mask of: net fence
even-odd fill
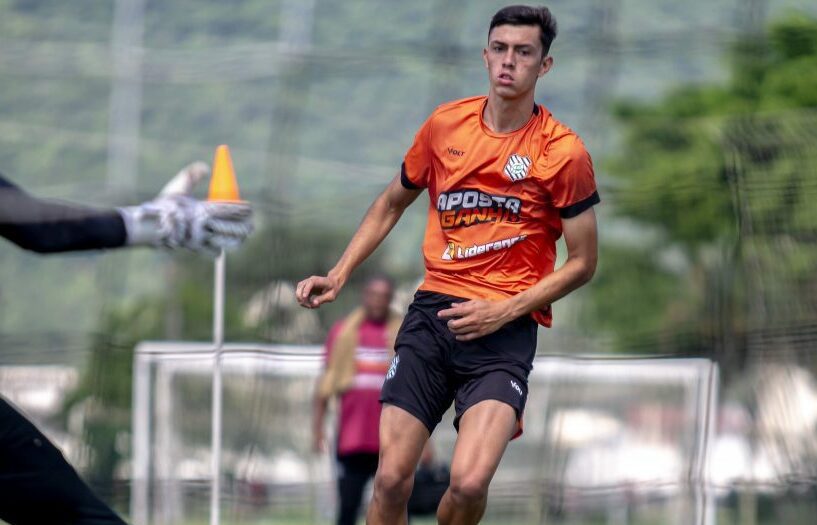
[[[723,475],[722,462],[711,479],[709,456],[717,442],[714,425],[717,410],[718,367],[707,359],[633,359],[540,357],[535,361],[526,413],[524,438],[510,445],[492,487],[486,523],[581,523],[591,519],[622,520],[622,513],[667,523],[710,523],[716,497],[707,485]],[[332,519],[337,502],[334,493],[334,466],[327,455],[316,457],[311,449],[310,420],[312,389],[322,365],[322,347],[235,345],[227,345],[218,359],[223,371],[222,475],[227,482],[221,489],[222,520],[226,523],[321,523]],[[136,352],[134,387],[134,438],[131,513],[135,523],[171,524],[205,520],[211,482],[211,380],[215,358],[212,345],[152,342],[140,344]],[[456,436],[449,412],[432,438],[437,460],[448,463]],[[434,521],[421,515],[417,522]]]
[[[644,0],[561,0],[549,3],[561,27],[552,51],[557,65],[538,87],[537,99],[582,136],[594,160],[603,203],[598,209],[601,245],[599,270],[592,283],[555,305],[555,328],[540,331],[538,351],[543,355],[656,358],[655,367],[698,358],[717,365],[718,386],[707,432],[692,424],[703,390],[679,380],[644,384],[624,378],[605,380],[584,371],[585,360],[557,360],[561,376],[538,373],[527,435],[512,445],[486,523],[812,523],[814,512],[817,445],[817,328],[817,213],[811,202],[817,189],[816,7],[807,0],[648,1]],[[144,0],[0,0],[0,172],[34,194],[104,206],[138,203],[151,198],[178,169],[196,159],[210,160],[215,144],[230,144],[243,196],[254,204],[258,231],[246,246],[228,259],[226,338],[245,349],[257,344],[300,345],[305,361],[296,374],[276,375],[279,357],[253,354],[225,375],[225,459],[225,522],[322,523],[332,521],[331,461],[306,453],[307,393],[316,364],[309,361],[331,325],[355,306],[361,282],[372,271],[386,271],[400,284],[395,307],[405,308],[423,273],[419,247],[425,222],[422,196],[334,305],[317,312],[297,308],[292,284],[333,264],[372,198],[396,172],[415,131],[433,108],[443,101],[486,92],[481,53],[489,18],[505,1],[429,0],[395,3],[374,1],[276,0],[148,2]],[[8,245],[0,249],[0,391],[43,427],[105,500],[136,521],[206,523],[208,491],[209,353],[160,358],[139,374],[135,350],[143,340],[210,341],[212,263],[190,255],[137,250],[54,258],[22,253]],[[150,469],[182,469],[184,482],[172,490],[136,484],[136,420],[147,415],[176,429],[150,434]],[[151,396],[165,395],[174,417],[135,409],[134,384],[146,378]],[[445,458],[454,434],[444,421],[436,445]],[[706,450],[709,473],[693,473]],[[160,440],[182,440],[179,449],[157,447]],[[583,442],[568,430],[595,436]]]

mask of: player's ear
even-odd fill
[[[482,52],[483,60],[484,64],[486,68],[489,68],[487,56],[488,54],[487,48],[483,48],[483,54]]]
[[[540,77],[544,76],[545,74],[549,72],[553,65],[553,57],[548,55],[542,61],[538,75]]]

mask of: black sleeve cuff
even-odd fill
[[[601,202],[597,191],[595,191],[590,196],[576,203],[560,209],[560,218],[573,218],[595,205]]]
[[[413,183],[407,176],[405,162],[403,162],[401,166],[401,183],[404,188],[411,190],[419,190],[423,188]]]

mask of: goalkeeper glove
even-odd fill
[[[202,162],[196,162],[184,168],[166,185],[155,199],[137,206],[127,207],[118,209],[124,220],[127,233],[127,244],[135,246],[142,245],[174,249],[183,248],[196,252],[216,255],[223,249],[235,249],[253,232],[252,209],[249,203],[200,201],[189,196],[196,184],[209,174],[209,166]]]

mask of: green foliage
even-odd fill
[[[620,102],[614,110],[624,131],[623,148],[606,164],[617,181],[613,197],[616,214],[659,229],[659,241],[645,249],[604,245],[588,318],[617,336],[618,348],[627,352],[638,347],[650,351],[688,352],[692,347],[717,351],[728,345],[726,340],[740,340],[745,330],[759,328],[770,319],[756,320],[753,315],[759,301],[787,322],[795,322],[813,307],[815,240],[817,217],[813,203],[817,156],[813,152],[816,136],[813,131],[814,117],[791,110],[817,111],[817,20],[795,14],[772,25],[765,40],[751,39],[737,43],[732,52],[733,77],[725,86],[682,86],[653,105]],[[663,252],[681,249],[684,272],[666,272],[655,262]],[[675,343],[655,345],[655,333],[690,332],[705,345],[687,344],[685,337],[675,337]],[[799,305],[799,313],[784,305]]]
[[[191,258],[184,266],[187,271],[175,284],[177,288],[169,291],[165,296],[146,297],[134,303],[113,307],[104,313],[97,333],[93,336],[90,351],[78,385],[65,399],[63,411],[65,418],[74,409],[81,410],[84,416],[83,427],[86,443],[92,453],[87,475],[92,483],[109,486],[114,478],[114,469],[128,452],[121,447],[126,442],[131,419],[132,367],[134,349],[140,341],[167,338],[169,320],[176,316],[168,314],[171,309],[177,309],[181,317],[181,338],[189,340],[208,340],[212,338],[212,295],[209,287],[201,286],[202,280],[212,282],[212,262]],[[230,302],[225,311],[225,323],[227,327],[238,327],[239,332],[233,340],[241,338],[238,305]]]
[[[802,14],[793,14],[770,28],[769,37],[771,44],[776,54],[786,61],[802,58],[814,58],[817,54],[817,33],[814,19]]]
[[[603,256],[600,260],[597,275],[594,279],[593,288],[600,290],[623,290],[623,293],[596,293],[588,303],[586,314],[592,318],[594,326],[603,330],[617,330],[622,327],[635,328],[648,332],[661,331],[665,329],[666,316],[664,310],[651,308],[653,304],[670,305],[688,300],[683,284],[677,273],[665,268],[657,258],[655,252],[647,248],[629,248],[609,246],[605,248]]]
[[[86,473],[90,482],[109,486],[114,478],[114,470],[125,452],[118,445],[120,434],[129,427],[131,403],[133,350],[136,344],[145,338],[157,337],[161,332],[162,310],[153,303],[146,301],[135,305],[107,313],[101,324],[100,332],[94,336],[87,366],[84,370],[77,388],[66,397],[63,411],[66,415],[75,408],[82,409],[85,417],[83,428],[87,445],[92,452],[90,466]]]
[[[695,97],[690,93],[678,93],[662,114],[628,116],[623,120],[627,130],[625,153],[610,162],[609,167],[614,174],[625,174],[627,185],[613,196],[621,213],[641,221],[657,224],[667,231],[670,237],[692,248],[715,239],[727,232],[731,225],[729,214],[730,200],[720,146],[703,133],[700,126],[684,120],[690,107],[696,103],[706,103],[705,96]]]

